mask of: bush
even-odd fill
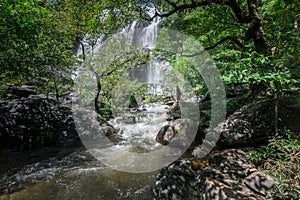
[[[145,96],[144,97],[143,102],[144,104],[153,103],[160,101],[164,98],[163,97],[158,95],[147,95]]]
[[[0,84],[0,101],[6,100],[5,99],[8,93],[8,86],[5,84]]]
[[[300,167],[300,153],[299,136],[289,131],[280,131],[276,135],[269,139],[268,145],[260,147],[258,150],[253,150],[249,152],[249,158],[264,171],[273,177],[277,185],[271,195],[274,199],[287,199],[291,200],[296,199],[300,199],[300,173],[299,175]]]

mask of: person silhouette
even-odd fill
[[[176,87],[176,101],[178,102],[180,100],[181,96],[181,91],[178,85]]]

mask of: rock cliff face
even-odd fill
[[[53,99],[49,99],[41,95],[30,95],[29,97],[25,98],[14,99],[0,103],[0,149],[11,147],[38,148],[43,146],[56,145],[70,146],[80,143],[80,139],[77,131],[79,130],[83,132],[84,128],[76,127],[74,122],[72,110],[70,106],[71,105],[63,104]],[[91,111],[79,111],[88,118],[93,117],[97,118],[95,123],[99,123],[101,127],[101,133],[110,136],[114,135],[116,133],[115,129],[107,124],[103,118],[99,115],[91,114]]]

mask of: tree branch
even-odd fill
[[[150,20],[151,20],[158,16],[161,17],[168,17],[178,12],[188,10],[186,9],[191,9],[206,6],[212,4],[212,3],[222,5],[226,5],[230,7],[236,16],[239,22],[242,23],[250,23],[251,21],[251,17],[248,15],[247,17],[247,12],[241,9],[239,3],[238,4],[237,0],[204,0],[200,2],[197,2],[193,0],[189,3],[178,5],[176,3],[169,1],[171,0],[166,0],[166,1],[173,9],[170,11],[166,13],[159,13],[156,9],[154,16],[152,16]]]
[[[137,60],[135,60],[139,58],[139,55],[133,54],[135,55],[131,56],[124,60],[120,63],[117,62],[121,60],[119,59],[117,59],[112,62],[110,66],[114,68],[108,72],[107,72],[101,76],[108,76],[115,72],[119,69],[120,69],[120,66],[125,65],[125,64],[133,61],[134,62],[136,62],[134,66],[143,65],[141,64],[146,64],[147,62],[143,60],[141,61]],[[141,55],[144,56],[148,56],[145,54]]]
[[[247,16],[247,12],[241,9],[240,4],[236,1],[238,0],[228,0],[227,2],[226,0],[226,5],[229,6],[234,13],[240,23],[249,23],[251,22],[251,18],[248,14]]]
[[[188,54],[184,55],[181,56],[188,57],[193,57],[199,55],[201,55],[204,51],[213,49],[217,47],[219,45],[229,40],[233,42],[235,44],[243,49],[245,48],[245,47],[242,42],[241,42],[239,37],[229,36],[226,37],[217,42],[213,45],[205,48],[204,49],[203,51],[192,54]]]
[[[205,50],[209,50],[213,49],[219,45],[229,40],[236,44],[238,46],[242,48],[243,50],[245,47],[240,40],[240,38],[233,36],[228,36],[224,38],[219,41],[213,45],[209,47],[206,47]]]
[[[161,17],[168,17],[176,13],[176,12],[183,11],[188,9],[200,7],[205,6],[210,4],[212,3],[206,0],[201,2],[199,2],[191,1],[193,2],[189,4],[185,4],[177,5],[169,0],[167,0],[165,1],[173,7],[173,9],[167,13],[160,13],[156,12],[154,16],[151,18],[154,18],[158,16]]]
[[[154,16],[149,20],[153,20],[156,17],[168,17],[178,12],[184,11],[190,9],[194,9],[199,7],[203,7],[208,5],[213,4],[225,5],[231,8],[236,17],[238,22],[245,24],[250,24],[250,26],[246,31],[245,29],[245,34],[241,39],[245,42],[249,41],[253,39],[255,47],[258,52],[263,52],[269,48],[267,40],[263,32],[262,25],[264,22],[262,18],[258,14],[257,4],[256,0],[247,0],[248,8],[248,12],[242,9],[238,0],[206,0],[198,1],[192,0],[188,3],[179,4],[171,0],[166,0],[167,3],[172,7],[171,11],[164,13],[160,13],[156,8]],[[209,47],[205,48],[205,50],[209,50],[214,48],[225,41],[230,40],[240,47],[244,48],[244,46],[240,40],[236,37],[226,37],[215,44]]]

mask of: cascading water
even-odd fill
[[[150,152],[158,149],[162,146],[155,141],[156,136],[160,129],[169,123],[166,114],[169,108],[170,107],[161,102],[143,104],[136,110],[127,112],[117,113],[116,117],[108,122],[120,130],[121,136],[124,140],[116,146],[124,151],[135,152]],[[164,61],[159,58],[154,58],[150,55],[151,58],[150,63],[133,69],[130,73],[132,79],[138,80],[139,83],[145,83],[148,87],[148,93],[155,95],[161,95],[170,96],[171,94],[168,83],[167,83],[166,78],[170,72],[171,68],[168,62]],[[149,24],[139,24],[138,21],[134,21],[130,26],[123,30],[127,35],[131,44],[136,47],[142,49],[146,52],[151,52],[155,47],[163,21],[158,16]]]
[[[119,130],[119,134],[123,141],[107,150],[105,151],[109,152],[117,148],[123,151],[134,152],[150,152],[159,149],[161,145],[155,141],[156,136],[160,129],[168,123],[166,116],[168,106],[164,105],[160,102],[156,103],[140,104],[140,107],[130,111],[128,109],[127,99],[121,100],[119,96],[125,93],[124,89],[128,86],[122,80],[117,83],[112,92],[112,101],[119,100],[112,105],[114,118],[108,122]],[[127,45],[136,50],[141,50],[144,52],[152,54],[151,52],[155,47],[162,24],[162,19],[157,17],[150,23],[138,23],[138,19],[134,21],[120,32],[120,34],[116,34],[116,40],[114,37],[106,41],[102,41],[98,46],[93,49],[89,47],[85,48],[94,50],[93,54],[94,58],[92,61],[96,67],[100,70],[101,67],[107,67],[107,61],[103,66],[102,64],[107,56],[110,63],[115,61],[106,55],[114,54],[116,57],[124,53],[125,46]],[[168,63],[163,61],[158,58],[153,58],[150,54],[151,62],[137,67],[131,68],[130,67],[129,76],[132,81],[137,80],[139,85],[148,85],[148,94],[157,95],[171,95],[165,89],[167,80],[164,80],[171,68]],[[120,90],[116,89],[119,85],[123,86]],[[120,109],[114,107],[119,107],[120,104],[124,106]],[[104,151],[103,149],[99,150],[95,150],[95,152]],[[121,47],[116,46],[119,42]],[[95,85],[93,80],[91,84]],[[87,83],[85,82],[79,85]]]
[[[137,77],[141,82],[145,82],[149,87],[149,92],[153,94],[162,95],[167,95],[164,90],[164,84],[165,80],[164,79],[167,73],[171,69],[168,63],[163,61],[158,58],[152,58],[149,64],[146,65],[141,68],[137,68],[135,73],[137,73],[135,77]],[[143,50],[148,51],[152,54],[151,51],[155,46],[157,41],[158,35],[163,22],[164,21],[157,16],[150,24],[146,25],[140,25],[136,22],[133,23],[131,27],[132,39],[132,45],[141,47]],[[144,76],[144,79],[139,78]]]
[[[87,150],[81,148],[76,150],[71,154],[58,155],[49,157],[45,152],[43,160],[35,160],[35,157],[28,158],[26,162],[31,163],[21,167],[9,168],[7,165],[7,170],[0,173],[0,199],[82,199],[134,199],[138,200],[147,199],[153,199],[150,186],[154,181],[157,172],[137,174],[124,173],[113,170],[94,159]],[[109,122],[120,130],[123,141],[116,145],[114,148],[119,148],[125,151],[139,153],[153,151],[161,146],[155,140],[155,136],[160,128],[167,123],[165,114],[166,112],[165,106],[161,104],[149,104],[143,106],[138,114],[131,113],[117,117]],[[152,49],[155,45],[161,21],[160,19],[156,19],[148,25],[143,27],[135,20],[128,28],[132,44],[139,45],[146,50]],[[152,60],[151,63],[138,71],[133,71],[140,81],[157,86],[151,88],[151,92],[157,94],[162,92],[160,85],[164,78],[162,73],[168,68],[167,64],[159,63],[158,60]],[[84,49],[78,48],[77,55],[89,53],[100,49],[105,37],[103,36],[97,40],[101,44],[91,47],[85,40],[84,45]],[[21,155],[15,159],[20,159]]]
[[[109,88],[110,107],[112,111],[113,119],[108,122],[118,130],[118,137],[123,141],[108,140],[109,137],[99,136],[99,128],[83,131],[79,134],[83,143],[96,158],[105,164],[115,169],[128,172],[148,172],[156,170],[169,164],[182,155],[192,141],[193,131],[188,130],[193,122],[184,121],[185,119],[190,120],[187,116],[193,113],[192,111],[195,107],[189,105],[190,109],[180,106],[179,103],[183,103],[182,98],[174,104],[174,108],[167,117],[167,113],[172,103],[164,104],[163,100],[163,96],[170,96],[171,91],[180,91],[178,84],[184,85],[185,89],[184,94],[185,98],[192,93],[190,85],[186,83],[183,76],[175,71],[168,63],[160,59],[160,56],[153,58],[155,54],[151,55],[152,51],[157,44],[159,48],[162,41],[171,44],[171,50],[168,45],[164,45],[170,53],[175,52],[173,48],[174,39],[167,36],[174,36],[174,32],[161,31],[162,22],[158,17],[148,25],[140,24],[136,21],[117,34],[104,41],[99,50],[92,53],[91,63],[94,69],[84,68],[81,81],[76,82],[75,87],[79,94],[89,94],[84,96],[94,97],[97,90],[93,73],[97,72],[96,77],[112,75],[112,71],[117,73],[114,80],[107,78],[105,83]],[[177,129],[176,134],[174,129],[173,134],[169,133],[167,137],[177,137],[173,141],[183,142],[178,145],[174,142],[166,147],[159,143],[166,143],[161,141],[160,136],[156,137],[162,127],[170,126],[170,119],[181,118],[185,118],[178,127],[185,127],[184,132],[191,131],[185,141],[178,138],[185,137],[185,134],[177,134],[181,128]],[[81,122],[86,120],[79,115],[79,119],[74,120],[79,127],[83,126]],[[92,104],[82,104],[78,106],[90,110],[94,99],[91,100]],[[146,65],[144,56],[150,53],[151,62]],[[176,43],[183,40],[175,40],[175,48],[183,45]],[[86,121],[84,127],[95,127]],[[139,163],[151,163],[149,166],[139,165]],[[148,93],[145,94],[145,85],[148,85]],[[162,32],[166,38],[160,38],[160,32]],[[88,71],[93,71],[92,75],[89,74]],[[158,159],[153,164],[153,159]],[[108,79],[113,83],[107,83]],[[174,37],[180,38],[179,34]],[[160,101],[151,100],[155,98]],[[177,97],[182,96],[178,93]]]

